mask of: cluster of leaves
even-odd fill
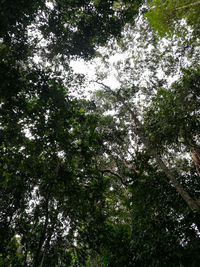
[[[195,69],[189,69],[185,70],[182,79],[176,82],[172,85],[171,89],[167,89],[161,88],[157,90],[156,96],[152,98],[152,102],[151,106],[147,109],[145,117],[145,124],[147,131],[151,136],[150,138],[154,145],[158,145],[162,150],[162,146],[167,145],[176,145],[185,144],[189,148],[196,145],[196,141],[198,140],[200,123],[199,118],[199,102],[200,98],[199,93],[199,85],[200,79],[199,66]]]
[[[21,46],[28,42],[29,32],[34,31],[40,35],[36,34],[30,45],[34,51],[37,45],[40,41],[41,37],[46,40],[46,47],[45,54],[50,58],[60,58],[63,60],[69,57],[80,56],[86,58],[91,58],[95,53],[95,47],[98,45],[104,45],[112,36],[119,37],[122,29],[127,22],[134,22],[134,16],[138,13],[138,9],[142,2],[141,0],[127,1],[122,2],[113,0],[107,1],[61,1],[63,0],[49,1],[41,0],[36,2],[19,0],[12,3],[2,0],[0,12],[1,12],[0,27],[0,36],[6,44],[12,44],[16,46],[16,42]]]

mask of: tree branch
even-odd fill
[[[109,173],[119,178],[121,182],[124,186],[128,186],[130,184],[124,181],[122,176],[121,176],[117,173],[109,169],[103,169],[105,170],[100,170],[100,172],[105,173]]]

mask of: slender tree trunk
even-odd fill
[[[40,238],[37,250],[35,256],[34,263],[34,267],[38,267],[43,265],[44,258],[45,254],[45,252],[42,253],[42,248],[44,244],[46,237],[48,242],[49,244],[50,240],[48,241],[47,230],[49,218],[49,208],[51,191],[53,187],[56,178],[57,178],[60,167],[60,163],[58,159],[56,167],[52,174],[52,176],[50,182],[47,186],[46,190],[46,194],[45,213],[45,221]]]
[[[154,147],[150,144],[148,137],[145,136],[145,132],[142,123],[138,120],[137,116],[137,112],[134,108],[129,106],[125,101],[123,97],[118,94],[117,94],[110,89],[111,88],[107,86],[100,82],[97,82],[105,88],[105,90],[113,95],[123,104],[126,109],[130,114],[132,120],[135,125],[134,131],[139,137],[148,150],[151,155],[155,158],[158,165],[163,171],[177,191],[181,196],[184,200],[190,209],[195,213],[200,213],[200,206],[197,202],[197,201],[193,199],[190,195],[182,186],[177,180],[169,167],[166,166],[161,157]]]
[[[48,236],[45,243],[43,252],[41,256],[41,261],[39,267],[43,267],[44,261],[48,247],[53,233],[52,229]]]
[[[25,249],[24,262],[23,267],[26,267],[27,265],[27,260],[28,248],[27,241],[25,245]]]
[[[144,134],[144,130],[142,125],[140,121],[137,118],[136,114],[129,108],[129,111],[134,122],[136,126],[135,133],[139,136],[141,140],[147,148],[150,154],[155,158],[157,163],[162,170],[163,170],[165,174],[169,179],[178,192],[182,197],[185,201],[189,207],[193,212],[197,212],[200,213],[200,208],[196,201],[195,201],[176,179],[169,167],[167,167],[156,150],[150,143],[148,139]]]
[[[48,224],[49,214],[49,201],[48,197],[46,201],[45,214],[45,222],[41,233],[39,242],[37,250],[35,256],[34,263],[34,267],[39,267],[41,262],[42,251],[42,247],[44,243],[46,237],[46,233]]]

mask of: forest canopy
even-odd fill
[[[200,56],[199,39],[200,27],[199,16],[200,2],[193,0],[168,1],[154,0],[92,0],[10,1],[0,0],[0,183],[0,266],[26,267],[108,266],[112,267],[145,266],[199,266],[200,258],[200,132]],[[93,76],[74,71],[70,64],[74,61],[84,60],[85,67],[90,66],[95,72]]]

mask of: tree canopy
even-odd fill
[[[200,118],[200,86],[198,1],[143,1],[139,0],[109,1],[100,0],[88,1],[42,1],[1,1],[0,10],[0,202],[0,266],[25,266],[42,267],[49,266],[124,266],[199,266],[200,232],[200,144],[199,140]],[[70,66],[71,60],[81,59],[92,66],[100,63],[92,80],[80,73],[76,73]],[[91,87],[96,88],[86,99],[81,92]],[[116,81],[109,84],[109,75],[115,73]]]

